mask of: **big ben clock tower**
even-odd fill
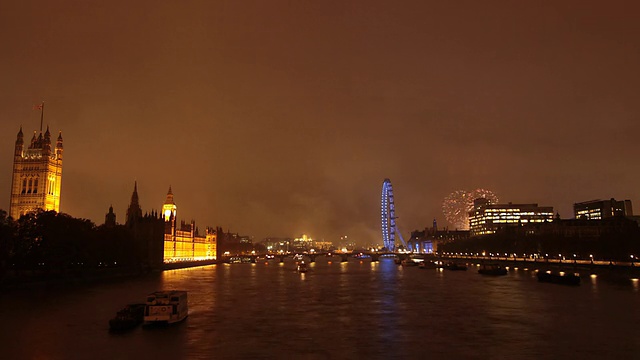
[[[174,198],[170,185],[165,202],[162,209],[162,216],[164,220],[165,227],[164,234],[164,260],[175,258],[176,254],[176,213],[177,207],[174,202]]]

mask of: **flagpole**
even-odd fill
[[[42,101],[41,108],[41,117],[40,132],[42,132],[43,124],[44,105],[44,101]]]

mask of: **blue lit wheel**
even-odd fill
[[[385,179],[382,186],[381,205],[381,222],[383,242],[384,247],[389,251],[393,252],[395,248],[395,211],[392,185],[389,179]]]

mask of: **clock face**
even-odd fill
[[[165,218],[169,218],[171,215],[171,211],[170,209],[166,209],[164,215],[165,213]]]

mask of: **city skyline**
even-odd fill
[[[0,117],[4,126],[0,156],[0,208],[9,211],[13,146],[21,124],[26,137],[40,125],[40,114],[31,107],[45,100],[47,108],[43,121],[55,135],[61,129],[65,137],[65,164],[60,211],[101,223],[111,204],[122,223],[134,182],[138,183],[141,208],[160,210],[168,187],[172,186],[181,218],[260,238],[304,234],[333,241],[344,234],[360,243],[381,242],[379,196],[384,178],[393,180],[399,227],[403,234],[429,226],[435,217],[443,227],[442,200],[456,189],[489,188],[504,202],[550,205],[564,218],[572,217],[573,203],[598,199],[629,199],[638,204],[638,138],[640,107],[634,96],[640,77],[640,26],[634,18],[638,5],[615,1],[606,7],[594,2],[568,2],[561,4],[480,4],[469,1],[466,6],[410,1],[401,6],[386,3],[284,2],[230,4],[202,2],[179,5],[113,2],[96,6],[31,2],[3,4],[0,13],[0,37],[6,49],[0,59],[5,79],[0,87]]]

